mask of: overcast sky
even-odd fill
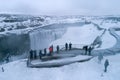
[[[49,15],[114,15],[112,14],[116,15],[119,15],[120,13],[120,0],[0,0],[0,13],[13,13],[32,14]]]

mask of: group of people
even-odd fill
[[[69,43],[65,43],[65,50],[71,50],[72,48],[72,43],[67,44]]]
[[[51,56],[54,51],[54,48],[52,44],[49,48],[49,53],[47,53],[47,48],[44,48],[43,52],[41,49],[39,52],[39,57],[41,60],[42,56],[47,56],[45,55]],[[85,50],[85,51],[84,55],[91,55],[91,50],[92,52],[93,48],[92,46],[85,45],[87,46],[83,46],[83,50]],[[30,50],[30,59],[37,59],[38,58],[37,54],[37,51],[35,50]],[[68,51],[66,50],[71,50],[72,49],[72,45],[71,41],[68,45],[68,43],[65,43],[65,50]],[[58,44],[56,47],[56,53],[59,53],[60,49],[60,46]]]
[[[83,50],[85,50],[85,55],[91,55],[91,51],[95,48],[94,47],[86,45],[87,46],[83,46]]]
[[[45,55],[51,56],[54,51],[54,48],[52,44],[49,48],[49,53],[47,53],[47,48],[44,48],[43,52],[41,49],[39,52],[39,56],[37,56],[37,51],[35,50],[30,50],[29,54],[30,52],[30,56],[29,56],[31,60],[33,59],[37,59],[39,57],[41,60],[42,58],[42,56],[47,56]],[[65,50],[71,50],[72,48],[72,43],[67,44],[69,43],[65,43]],[[56,48],[56,52],[59,53],[60,49],[59,45],[57,45]]]
[[[40,58],[41,60],[42,56],[51,55],[51,54],[53,51],[53,47],[50,47],[49,50],[50,50],[48,55],[47,53],[47,48],[44,48],[43,52],[42,50],[39,50],[39,55],[37,55],[37,51],[35,50],[30,50],[29,54],[30,52],[29,56],[30,60],[31,60],[35,59]]]
[[[37,51],[35,50],[30,50],[30,57],[29,55],[30,59],[37,59]]]

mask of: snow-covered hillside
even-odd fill
[[[120,55],[118,54],[116,55],[115,55],[104,57],[104,59],[100,65],[98,62],[98,61],[97,57],[96,57],[91,60],[87,62],[79,63],[75,63],[70,65],[62,66],[64,67],[48,68],[27,68],[26,65],[26,60],[20,60],[16,61],[6,64],[0,66],[0,80],[82,80],[80,79],[85,80],[119,80],[120,78],[119,74],[120,72],[120,67],[119,69],[120,63],[119,64],[120,59]],[[108,72],[104,73],[104,60],[107,59],[108,59],[110,64],[108,67]],[[1,67],[3,67],[5,71],[3,72],[1,71]]]

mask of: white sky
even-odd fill
[[[114,15],[112,14],[116,15],[119,15],[120,13],[120,0],[0,0],[0,13],[19,13],[32,14],[53,15]]]

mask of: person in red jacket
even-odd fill
[[[53,45],[49,47],[49,51],[50,55],[52,54],[53,50]]]
[[[53,52],[53,45],[51,46],[52,50],[52,54]]]

